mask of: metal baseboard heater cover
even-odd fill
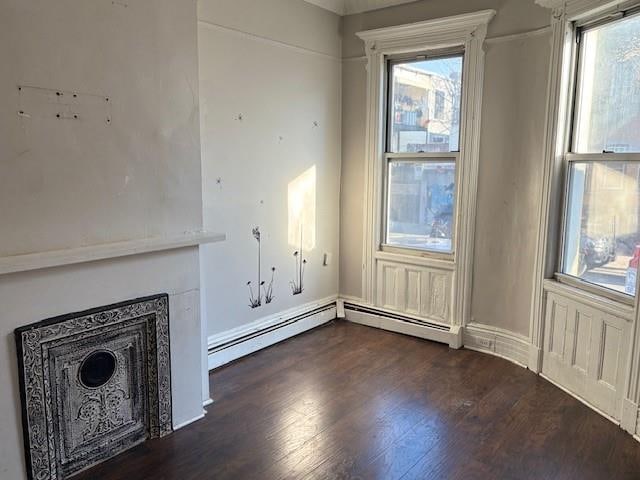
[[[150,438],[158,438],[172,432],[168,295],[161,294],[53,318],[16,329],[15,336],[17,351],[27,474],[30,480],[62,480]]]
[[[450,327],[427,321],[418,320],[404,315],[393,313],[373,307],[360,306],[353,303],[344,302],[344,309],[359,312],[391,319],[418,326],[427,327],[445,332],[450,332]]]

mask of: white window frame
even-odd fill
[[[580,67],[582,42],[581,41],[582,32],[590,28],[618,21],[627,17],[627,14],[638,15],[638,6],[634,6],[630,11],[626,9],[617,11],[613,14],[597,12],[574,21],[569,22],[568,31],[571,41],[568,60],[570,77],[565,82],[570,92],[567,100],[569,104],[566,112],[564,139],[562,143],[563,159],[564,194],[560,228],[561,234],[557,256],[558,260],[556,267],[555,277],[558,281],[625,304],[634,305],[634,296],[620,292],[583,280],[578,277],[564,273],[565,251],[572,167],[572,163],[607,162],[640,162],[640,153],[617,153],[610,151],[599,153],[582,153],[574,151],[577,139],[577,130],[576,125],[581,84]]]
[[[377,260],[394,261],[405,264],[428,265],[453,271],[451,330],[455,334],[468,321],[470,306],[476,195],[477,187],[482,90],[484,70],[484,53],[482,48],[488,24],[495,15],[494,9],[404,25],[360,32],[356,34],[364,41],[368,64],[366,150],[364,181],[364,210],[362,295],[365,303],[374,305],[377,285],[376,272]],[[456,169],[455,229],[453,253],[446,255],[423,251],[410,253],[404,248],[400,251],[382,251],[384,201],[386,122],[386,85],[387,57],[441,51],[459,47],[464,50],[459,152],[457,156]]]
[[[541,6],[551,9],[551,49],[544,145],[543,177],[539,215],[539,227],[535,255],[533,290],[531,303],[529,368],[538,374],[542,368],[542,349],[544,338],[546,290],[554,288],[556,284],[565,283],[577,298],[583,298],[605,309],[626,310],[631,302],[637,316],[639,296],[636,292],[635,298],[581,281],[577,283],[573,277],[567,278],[559,274],[564,235],[564,202],[566,197],[564,177],[566,176],[573,110],[576,59],[576,26],[613,15],[619,15],[619,11],[640,5],[640,0],[534,0]],[[583,154],[598,156],[602,154]]]
[[[458,191],[458,178],[457,174],[459,157],[459,151],[437,152],[391,152],[390,146],[391,140],[393,116],[392,79],[393,66],[407,62],[428,60],[458,56],[462,58],[464,67],[464,49],[458,48],[416,53],[409,56],[404,55],[400,57],[386,56],[385,87],[384,85],[386,114],[384,150],[383,197],[380,250],[387,252],[421,256],[452,260],[455,250],[456,214],[456,204],[454,208],[452,221],[451,248],[448,252],[427,248],[417,248],[400,245],[394,245],[387,243],[388,228],[389,192],[389,172],[391,161],[413,161],[417,163],[427,163],[454,162],[456,169],[456,174],[454,194],[454,202],[457,197]],[[461,100],[464,93],[461,90]],[[434,97],[438,91],[434,90]],[[460,138],[458,138],[458,146],[460,143]],[[427,134],[427,144],[429,139]]]

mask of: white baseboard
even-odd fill
[[[203,407],[206,407],[212,404],[213,404],[213,400],[210,398],[209,398],[203,402]]]
[[[623,398],[622,401],[621,416],[620,425],[624,430],[633,435],[635,435],[638,427],[638,404],[635,403],[627,398]]]
[[[336,318],[336,305],[337,295],[320,300],[308,303],[258,320],[249,324],[209,337],[208,342],[208,366],[210,370],[299,334],[328,322]]]
[[[542,349],[531,344],[529,348],[529,357],[528,368],[535,373],[540,373],[542,368]]]
[[[463,343],[465,348],[495,355],[508,360],[525,368],[529,365],[530,345],[529,340],[525,337],[500,328],[482,324],[475,323],[471,323],[464,327],[463,338]]]
[[[455,349],[459,349],[463,347],[463,328],[457,325],[451,327],[450,332],[450,340],[449,344],[450,348]]]
[[[450,327],[424,322],[420,322],[412,318],[390,313],[373,307],[357,305],[348,301],[345,307],[345,317],[348,321],[372,327],[426,339],[451,345],[455,345],[458,340],[458,336],[457,332],[452,332]]]
[[[176,431],[204,418],[206,413],[207,412],[203,410],[203,412],[199,415],[189,420],[180,423],[173,426],[173,430]]]

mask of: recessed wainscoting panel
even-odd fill
[[[575,296],[558,291],[547,291],[544,337],[544,351],[542,373],[551,380],[583,399],[614,419],[619,420],[621,416],[621,408],[626,370],[626,362],[631,332],[631,321],[624,315],[617,315],[604,305],[601,309],[593,302],[582,302]]]
[[[377,260],[377,306],[439,322],[449,324],[451,319],[451,304],[452,274],[451,270],[428,266],[411,265],[389,261]]]
[[[384,262],[379,262],[378,267],[379,286],[378,291],[378,305],[387,308],[397,310],[403,310],[404,296],[404,291],[405,287],[402,276],[404,269],[397,265]]]

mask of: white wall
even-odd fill
[[[0,75],[0,156],[0,225],[4,226],[0,243],[0,255],[9,255],[138,238],[176,234],[200,228],[201,223],[201,191],[193,186],[200,183],[198,91],[197,60],[194,0],[124,0],[120,2],[69,0],[52,2],[40,0],[4,0],[0,6],[0,56],[3,66]],[[54,95],[38,97],[29,91],[18,92],[18,84],[101,95],[110,98],[107,105],[82,95],[69,110],[80,112],[80,120],[56,120],[54,112],[66,109]],[[21,103],[30,118],[17,116]],[[109,125],[105,120],[107,113],[113,118]]]
[[[204,0],[199,5],[199,27],[200,84],[204,220],[205,228],[227,233],[227,243],[205,248],[203,256],[203,276],[206,286],[206,305],[210,336],[306,303],[338,294],[338,235],[341,141],[341,76],[339,16],[298,0],[273,0],[257,2],[228,0]],[[314,168],[315,172],[315,219],[305,221],[305,235],[315,226],[315,244],[312,250],[305,249],[307,263],[302,294],[293,297],[289,284],[295,277],[295,260],[292,253],[300,247],[290,242],[290,228],[295,234],[297,224],[289,220],[289,189],[301,175]],[[276,267],[273,302],[254,309],[250,308],[247,281],[257,284],[257,243],[251,234],[254,226],[259,226],[262,233],[262,278],[269,281],[272,266]],[[332,263],[326,267],[322,265],[323,253],[332,253]]]
[[[169,236],[202,229],[197,54],[196,1],[157,0],[87,1],[5,0],[0,5],[0,231],[0,256],[92,245],[119,240]],[[170,296],[170,307],[174,424],[180,424],[202,414],[202,369],[199,303],[199,256],[197,247],[178,250],[0,276],[0,479],[25,479],[13,328],[57,315],[166,291]],[[18,92],[18,85],[24,85],[109,96],[109,109],[95,97],[80,95],[72,107],[63,107],[54,93]],[[55,111],[80,112],[79,120],[57,120]],[[30,119],[16,114],[22,106]],[[105,122],[106,111],[112,118],[110,125]]]
[[[535,244],[535,230],[541,166],[546,86],[550,50],[548,34],[502,43],[494,43],[489,39],[545,27],[549,22],[548,10],[539,7],[531,0],[425,0],[404,5],[345,17],[343,25],[343,54],[345,58],[343,74],[343,145],[341,213],[341,252],[349,252],[340,258],[340,290],[343,295],[361,298],[363,184],[366,111],[366,61],[363,57],[363,43],[354,35],[358,31],[443,17],[492,8],[498,13],[489,25],[487,37],[479,171],[479,184],[475,246],[472,315],[476,322],[499,327],[524,335],[528,334],[533,257],[531,253]]]
[[[526,336],[530,335],[529,330],[534,255],[539,224],[538,215],[540,186],[542,181],[543,137],[550,52],[550,32],[531,37],[486,44],[485,85],[483,100],[483,128],[481,133],[474,262],[472,302],[472,321],[498,327]]]

